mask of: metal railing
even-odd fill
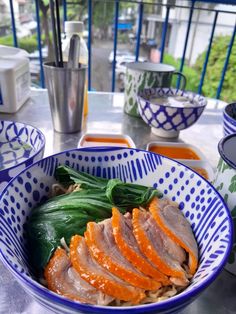
[[[150,2],[130,0],[104,0],[108,2],[114,2],[115,11],[114,22],[114,44],[113,42],[114,55],[112,71],[112,77],[111,92],[115,91],[115,85],[116,57],[118,33],[119,6],[121,2],[137,3],[139,13],[136,40],[135,59],[138,60],[139,56],[141,35],[143,22],[143,17],[144,7],[147,5],[154,5],[166,7],[166,14],[163,21],[160,51],[160,60],[162,63],[165,52],[165,47],[170,11],[174,8],[181,8],[189,10],[189,15],[186,32],[183,40],[184,44],[179,71],[183,72],[190,31],[193,23],[192,22],[193,14],[195,10],[215,12],[206,55],[203,65],[201,76],[198,88],[198,93],[201,93],[203,86],[213,41],[218,19],[220,13],[232,14],[233,12],[229,10],[221,10],[199,6],[199,4],[210,3],[232,4],[236,5],[236,0],[227,0],[197,1],[193,0],[185,1],[185,4],[180,4],[180,1],[154,1],[155,3],[150,4]],[[92,41],[92,18],[93,14],[92,9],[92,4],[93,0],[87,0],[88,14],[88,49],[89,53],[88,64],[88,89],[91,90],[91,81],[92,75],[91,71]],[[220,98],[225,76],[234,42],[236,30],[236,24],[235,24],[228,47],[221,75],[216,94],[216,99]],[[44,87],[43,62],[41,39],[39,4],[39,0],[35,0],[35,6],[37,25],[37,38],[39,54],[40,68],[40,82],[42,87]],[[13,4],[12,0],[9,0],[10,4],[10,8],[12,28],[13,40],[14,46],[18,47],[18,42],[16,32],[15,20]],[[63,10],[63,20],[67,21],[67,8],[68,4],[66,0],[62,0]],[[179,80],[176,85],[179,86]]]

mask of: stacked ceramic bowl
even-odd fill
[[[34,127],[26,124],[10,121],[0,121],[0,192],[6,186],[8,182],[20,172],[28,166],[42,158],[43,156],[45,145],[45,138],[41,131]]]
[[[223,114],[223,126],[224,136],[226,136],[230,134],[236,133],[236,103],[230,103],[232,104],[228,104],[224,109]]]

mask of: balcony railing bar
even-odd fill
[[[192,17],[193,15],[195,2],[193,0],[192,4],[189,14],[189,18],[187,28],[185,39],[184,47],[182,56],[180,68],[180,72],[184,71],[183,70],[185,59],[186,52],[187,48],[188,40],[190,32]],[[180,84],[180,75],[177,82],[177,88],[179,88]]]
[[[139,14],[138,25],[136,37],[137,38],[136,43],[136,49],[135,56],[137,62],[139,58],[140,42],[141,34],[142,30],[143,16],[143,5],[141,2],[139,5]]]
[[[115,12],[114,29],[114,39],[113,56],[112,73],[112,92],[116,91],[115,90],[115,79],[116,63],[116,59],[117,43],[118,27],[119,9],[119,2],[120,1],[116,0],[115,5]]]
[[[11,0],[9,0],[10,6],[11,21],[12,25],[13,37],[13,42],[15,47],[18,47],[18,44],[16,31],[15,18],[13,5],[13,1]]]
[[[227,69],[231,53],[231,52],[234,42],[236,31],[236,23],[235,25],[231,39],[228,47],[227,52],[226,58],[222,72],[220,82],[217,90],[216,97],[218,100],[220,97],[220,96],[224,81],[224,79]]]
[[[168,26],[169,14],[170,8],[169,5],[166,9],[165,23],[164,21],[163,26],[162,32],[161,47],[161,53],[160,62],[162,63],[163,61],[165,45],[167,30],[168,30]]]
[[[44,76],[43,67],[43,59],[42,52],[41,35],[40,22],[39,5],[39,0],[35,0],[35,9],[36,13],[37,27],[37,42],[39,54],[40,68],[40,83],[42,88],[46,87],[45,86]]]
[[[214,36],[217,20],[219,12],[215,12],[215,14],[212,29],[211,34],[207,51],[206,56],[204,63],[203,69],[201,75],[200,83],[198,89],[198,93],[201,94],[203,85],[204,84],[204,80],[207,68],[207,66],[210,54],[211,49]]]
[[[144,1],[141,2],[137,0],[119,0],[119,2],[123,2],[127,3],[127,2],[135,4],[135,3],[138,4],[142,3],[144,5],[161,6],[166,7],[170,6],[171,8],[177,8],[190,9],[192,8],[192,4],[190,5],[179,5],[178,2],[180,1],[176,0],[176,5],[169,6],[171,4],[158,2],[152,3]],[[195,5],[195,10],[206,11],[210,12],[214,11],[218,11],[220,13],[234,14],[235,12],[229,10],[223,9],[218,9],[203,7],[196,7]],[[188,2],[193,2],[201,4],[208,3],[207,1],[202,2],[202,1],[189,0]],[[67,1],[67,5],[73,4],[72,5],[80,4],[79,2],[77,3]],[[236,0],[232,0],[230,3],[231,7],[233,5],[236,5]],[[102,0],[105,2],[110,2],[114,3],[114,0]],[[220,3],[216,3],[214,4],[218,4]],[[214,3],[212,2],[211,2],[212,4]]]
[[[91,77],[92,59],[92,37],[91,39],[92,33],[92,0],[88,0],[88,44],[87,42],[88,46],[88,89],[90,92],[91,88]]]
[[[63,20],[64,22],[67,21],[67,1],[65,0],[63,0]]]

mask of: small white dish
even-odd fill
[[[78,148],[82,147],[86,147],[107,146],[122,147],[129,148],[136,148],[136,146],[130,136],[121,134],[105,134],[107,133],[102,134],[90,133],[85,133],[81,138],[78,144]]]
[[[197,159],[190,158],[188,159],[187,160],[191,159],[192,160],[207,160],[203,153],[196,147],[192,145],[187,143],[175,142],[162,142],[154,141],[156,142],[151,142],[147,144],[147,146],[146,150],[149,151],[156,152],[152,149],[155,147],[173,147],[173,149],[176,148],[188,148],[192,150],[199,158]],[[185,158],[180,158],[170,157],[166,155],[164,156],[177,160],[185,160],[187,159]]]
[[[155,147],[166,147],[173,148],[173,150],[177,148],[186,148],[191,149],[196,158],[177,158],[173,156],[169,156],[168,154],[162,154],[177,161],[183,164],[192,169],[204,177],[209,181],[212,182],[214,179],[214,172],[212,167],[205,156],[204,155],[198,148],[190,144],[178,142],[174,143],[170,142],[151,142],[147,144],[147,146],[146,150],[149,151],[156,153],[161,154],[161,153],[157,151],[155,152]]]

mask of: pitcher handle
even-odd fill
[[[172,74],[175,75],[179,75],[180,76],[181,86],[182,84],[181,89],[184,90],[186,86],[186,79],[185,75],[180,72],[176,71]]]

